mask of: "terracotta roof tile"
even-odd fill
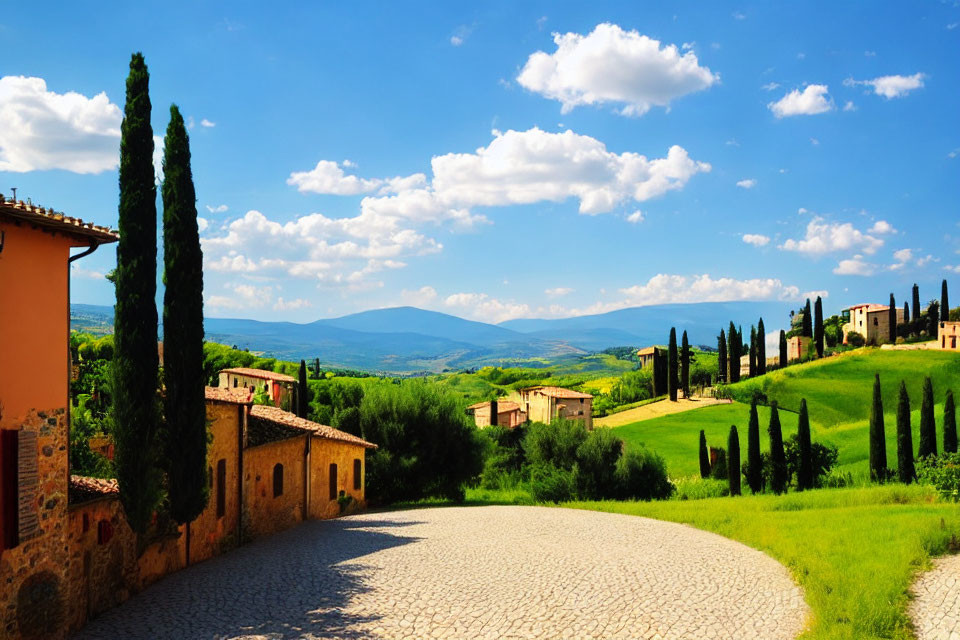
[[[249,413],[251,417],[287,427],[311,432],[316,436],[349,443],[369,448],[378,448],[376,445],[351,434],[341,431],[329,426],[319,424],[303,418],[298,417],[294,414],[273,406],[261,405],[254,405]]]
[[[248,389],[244,388],[208,387],[205,387],[205,399],[209,401],[242,404],[252,404],[252,394]]]
[[[95,225],[50,209],[25,203],[21,201],[6,200],[0,195],[0,214],[73,235],[98,239],[102,243],[109,243],[116,242],[119,238],[118,232],[107,227]]]
[[[68,502],[71,504],[77,504],[105,497],[119,496],[119,488],[117,480],[113,479],[102,479],[75,475],[71,475],[69,483]]]
[[[520,409],[520,405],[518,403],[510,401],[498,401],[498,414],[507,413]],[[483,402],[476,403],[466,408],[469,410],[474,410],[482,408],[487,408],[488,410],[491,403],[489,401]]]
[[[267,380],[271,380],[281,382],[297,382],[294,377],[284,374],[259,369],[245,368],[232,368],[224,369],[219,373],[232,373],[238,375]]]
[[[583,393],[571,390],[553,386],[540,386],[538,387],[534,387],[524,390],[533,391],[537,391],[549,397],[568,399],[572,399],[583,398],[581,399],[593,398],[592,394]]]

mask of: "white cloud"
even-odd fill
[[[947,154],[948,158],[953,159],[960,155],[960,148],[957,148],[952,150]]]
[[[102,92],[90,98],[75,92],[59,94],[48,90],[43,78],[16,76],[0,77],[0,171],[19,172],[59,169],[82,174],[94,174],[113,169],[118,165],[120,129],[122,118],[121,109]]]
[[[278,297],[276,301],[273,305],[273,310],[278,311],[283,311],[298,310],[311,307],[313,306],[310,301],[303,298],[298,298],[291,300],[286,300],[282,297]]]
[[[209,223],[207,219],[197,216],[198,231],[202,233],[209,227]]]
[[[867,57],[874,57],[877,55],[875,51],[870,50],[866,50],[865,52],[864,50],[864,56]]]
[[[856,105],[851,101],[846,101],[844,105],[843,110],[845,112],[849,112],[856,111],[857,109]]]
[[[224,287],[229,293],[207,296],[204,305],[214,310],[238,310],[242,311],[265,308],[272,300],[273,290],[271,286],[258,287],[250,284],[228,284]]]
[[[554,288],[549,288],[544,291],[545,294],[550,297],[560,297],[565,296],[573,292],[574,290],[573,288],[565,287],[556,287]]]
[[[819,146],[820,143],[818,139],[816,138],[811,137],[810,139],[811,145],[815,146]]]
[[[869,233],[882,235],[889,234],[894,234],[898,232],[891,224],[884,220],[877,220],[869,230]]]
[[[216,126],[216,123],[205,118],[203,118],[200,123],[202,127],[208,128],[212,128]]]
[[[635,211],[627,216],[626,220],[633,224],[637,224],[644,221],[645,219],[643,212],[639,210],[635,210]]]
[[[745,20],[747,16],[743,13],[738,11],[732,14],[732,17],[736,20],[740,21]]]
[[[814,290],[805,292],[800,295],[800,299],[804,300],[807,299],[815,300],[818,297],[825,299],[829,297],[829,292],[826,290]]]
[[[214,206],[206,205],[206,209],[211,213],[222,213],[228,211],[228,206],[224,204]]]
[[[761,247],[767,245],[770,241],[770,237],[760,234],[744,234],[742,237],[743,242],[757,247]]]
[[[407,290],[405,289],[401,291],[401,299],[408,305],[422,307],[427,305],[437,298],[437,292],[432,286],[424,286],[416,290]]]
[[[849,78],[844,81],[844,86],[851,86],[864,85],[873,87],[873,92],[877,95],[890,99],[902,97],[914,90],[924,87],[925,74],[921,73],[917,73],[910,76],[894,75],[884,76],[869,80],[865,80],[859,81]]]
[[[676,45],[665,45],[634,30],[626,31],[614,24],[601,23],[588,35],[574,33],[552,34],[557,48],[551,55],[540,50],[530,56],[517,78],[519,84],[532,91],[561,102],[564,114],[577,106],[610,103],[624,104],[620,111],[622,115],[641,116],[654,106],[668,107],[672,99],[711,87],[720,77],[701,65],[692,50],[682,54]]]
[[[828,85],[811,84],[806,86],[802,92],[797,88],[785,95],[778,101],[768,103],[768,107],[777,118],[781,118],[799,115],[813,115],[827,112],[833,109],[833,102],[828,93]]]
[[[877,266],[871,263],[865,262],[862,255],[856,255],[851,259],[841,260],[833,270],[833,274],[842,275],[871,276],[876,272]]]
[[[346,195],[353,195],[371,192],[377,189],[383,184],[383,180],[366,180],[353,175],[346,175],[340,165],[333,161],[321,160],[312,171],[298,172],[292,172],[286,183],[297,187],[298,191],[323,194]]]
[[[750,189],[757,185],[757,180],[753,179],[742,179],[737,182],[736,186],[746,189]]]
[[[683,42],[681,46],[681,50],[684,51],[688,51],[693,50],[696,46],[696,42]]]
[[[763,89],[767,91],[771,91],[775,90],[781,86],[779,83],[772,81],[762,86]]]
[[[531,312],[529,305],[510,301],[503,301],[490,297],[484,293],[458,293],[448,296],[444,301],[445,306],[463,309],[462,313],[469,318],[495,323],[522,317],[529,317]]]
[[[913,253],[911,249],[907,248],[908,249],[902,249],[894,252],[893,256],[896,261],[901,263],[905,263],[911,261],[913,257]]]
[[[906,248],[894,252],[893,257],[896,262],[887,268],[892,271],[899,271],[910,265],[911,263],[917,267],[922,268],[932,262],[939,262],[940,259],[928,254],[922,257],[916,257],[912,249]]]
[[[884,244],[883,240],[873,235],[859,231],[850,223],[828,223],[822,217],[816,216],[807,225],[805,237],[799,240],[787,239],[780,248],[784,250],[810,254],[820,254],[857,248],[867,254],[871,254]]]
[[[101,271],[88,269],[80,266],[75,263],[71,263],[71,275],[77,277],[96,280],[105,279],[105,273]]]
[[[944,269],[953,273],[960,273],[960,265],[948,265],[944,267]]]
[[[450,43],[454,46],[459,46],[463,44],[463,38],[455,35],[450,37]]]
[[[470,34],[472,30],[472,28],[465,25],[462,25],[455,29],[450,38],[451,45],[458,47],[462,45]]]

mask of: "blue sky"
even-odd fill
[[[173,101],[189,120],[204,251],[206,315],[306,321],[380,307],[411,304],[483,321],[576,315],[644,304],[749,299],[799,300],[809,292],[825,292],[828,313],[861,301],[903,300],[917,281],[924,301],[938,295],[940,280],[960,272],[960,117],[960,8],[950,3],[588,3],[306,3],[278,8],[258,3],[105,3],[99,15],[75,3],[59,3],[42,12],[20,2],[0,14],[0,190],[103,224],[116,225],[118,133],[129,54],[141,49],[150,68],[155,134],[162,137]],[[112,304],[112,288],[100,277],[113,266],[114,250],[108,247],[79,262],[73,273],[73,302]]]

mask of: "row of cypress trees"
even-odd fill
[[[131,57],[121,135],[117,264],[114,280],[116,296],[114,338],[112,423],[115,443],[115,463],[121,501],[132,529],[141,535],[146,531],[160,497],[164,479],[172,518],[179,523],[188,523],[203,511],[208,499],[206,452],[207,444],[203,366],[203,334],[202,261],[188,135],[177,105],[170,106],[171,117],[164,142],[162,198],[164,258],[164,380],[158,380],[158,316],[156,306],[157,236],[156,182],[153,161],[154,148],[148,70],[141,52]],[[164,389],[162,406],[158,398],[158,382]]]
[[[678,351],[676,329],[672,326],[669,336],[667,362],[667,388],[669,399],[675,403],[678,399],[678,389],[682,389],[685,398],[690,398],[690,365],[694,357],[688,339],[687,332],[683,331],[680,351]]]
[[[882,482],[893,476],[887,466],[886,441],[880,378],[876,373],[873,389],[873,396],[869,427],[869,461],[872,480]],[[899,481],[910,484],[915,478],[914,454],[910,402],[904,380],[900,383],[896,422],[897,464],[896,476]],[[916,459],[937,455],[937,440],[932,381],[926,376],[921,393],[920,430]],[[958,449],[955,403],[952,390],[948,390],[945,397],[943,423],[943,453],[956,453]]]
[[[943,279],[941,285],[941,294],[939,302],[934,301],[928,307],[928,326],[922,328],[927,330],[930,337],[936,338],[939,320],[949,321],[950,311],[947,280]],[[919,286],[915,282],[912,288],[912,318],[910,305],[904,301],[903,324],[912,325],[915,331],[921,330],[919,324],[921,317],[919,291]],[[889,303],[888,319],[889,329],[888,341],[893,344],[897,337],[897,318],[895,296],[891,292]]]
[[[731,321],[726,333],[722,328],[718,340],[718,362],[717,381],[723,383],[732,383],[739,382],[741,377],[740,362],[742,356],[747,354],[749,376],[764,375],[767,371],[766,336],[764,323],[761,317],[757,325],[751,327],[750,340],[744,354],[743,329],[738,327]],[[786,347],[785,334],[781,330],[780,367],[785,366],[786,360]]]

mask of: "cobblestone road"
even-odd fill
[[[911,605],[910,614],[914,624],[918,640],[960,640],[960,554],[934,560],[932,570],[920,576],[912,588],[915,598]]]
[[[802,628],[807,609],[801,592],[784,568],[769,557],[730,540],[689,527],[630,516],[555,508],[495,506],[429,509],[365,514],[329,521],[310,522],[172,575],[89,624],[77,637],[87,640],[114,638],[680,638],[793,638]]]

